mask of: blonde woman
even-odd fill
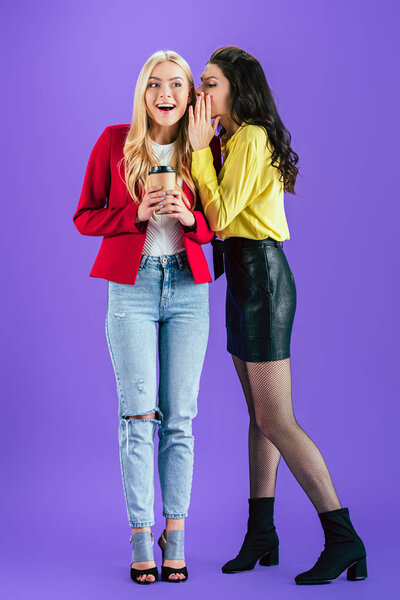
[[[102,133],[91,153],[74,222],[81,234],[104,237],[90,276],[108,279],[108,303],[106,323],[107,340],[116,379],[119,404],[119,442],[122,479],[131,531],[132,555],[130,574],[135,583],[150,584],[159,578],[154,560],[151,527],[154,523],[153,439],[158,426],[158,466],[166,527],[158,541],[163,553],[162,579],[172,582],[185,581],[188,577],[184,556],[184,525],[188,510],[192,483],[193,453],[192,419],[196,414],[199,383],[209,332],[208,284],[211,278],[201,246],[211,240],[213,235],[200,208],[196,206],[196,192],[191,176],[191,151],[187,135],[188,107],[195,102],[192,74],[186,61],[176,53],[159,51],[150,57],[140,72],[135,91],[132,124],[108,126]],[[146,183],[148,172],[153,165],[172,165],[177,173],[178,188],[162,192],[159,187],[148,187]],[[159,353],[159,385],[157,402],[157,345]]]

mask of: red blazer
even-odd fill
[[[139,204],[134,203],[123,180],[123,164],[119,174],[117,164],[123,156],[123,146],[131,124],[108,126],[102,133],[91,152],[77,209],[73,217],[74,223],[81,234],[92,236],[104,236],[98,253],[89,276],[102,278],[119,283],[131,284],[135,283],[145,241],[148,221],[144,221],[134,224]],[[183,242],[195,283],[212,282],[208,266],[201,245],[210,242],[214,235],[201,209],[201,203],[198,198],[197,209],[192,211],[196,221],[195,226],[191,228],[181,226]],[[219,139],[215,136],[210,144],[213,152],[216,170],[220,169],[220,159]],[[183,182],[183,190],[193,206],[193,196],[188,187]]]

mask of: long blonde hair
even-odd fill
[[[169,61],[173,62],[180,66],[186,75],[189,87],[192,91],[192,106],[195,105],[194,83],[192,74],[188,63],[179,55],[172,51],[157,51],[147,60],[140,72],[135,89],[132,122],[123,148],[124,156],[122,160],[124,164],[126,186],[135,203],[139,203],[139,198],[144,194],[148,171],[153,166],[159,164],[156,156],[152,149],[149,132],[151,121],[146,109],[145,94],[150,76],[155,66],[162,62]],[[196,190],[190,174],[192,152],[187,134],[188,126],[188,108],[179,123],[176,147],[172,160],[172,165],[191,191],[194,199],[193,208],[196,201]],[[189,200],[181,190],[184,199],[189,206]]]

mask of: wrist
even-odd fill
[[[136,212],[135,223],[139,223],[143,221],[142,220],[140,217],[140,205],[139,205]]]
[[[194,229],[196,226],[196,219],[192,212],[191,214],[192,218],[190,224],[186,223],[183,225],[186,229]]]

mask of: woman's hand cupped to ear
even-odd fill
[[[202,92],[197,98],[194,112],[192,106],[189,106],[189,129],[188,127],[189,138],[193,151],[200,150],[209,146],[211,140],[215,134],[216,129],[220,120],[220,115],[216,116],[213,123],[211,121],[211,98],[208,94],[204,99],[204,92]]]

